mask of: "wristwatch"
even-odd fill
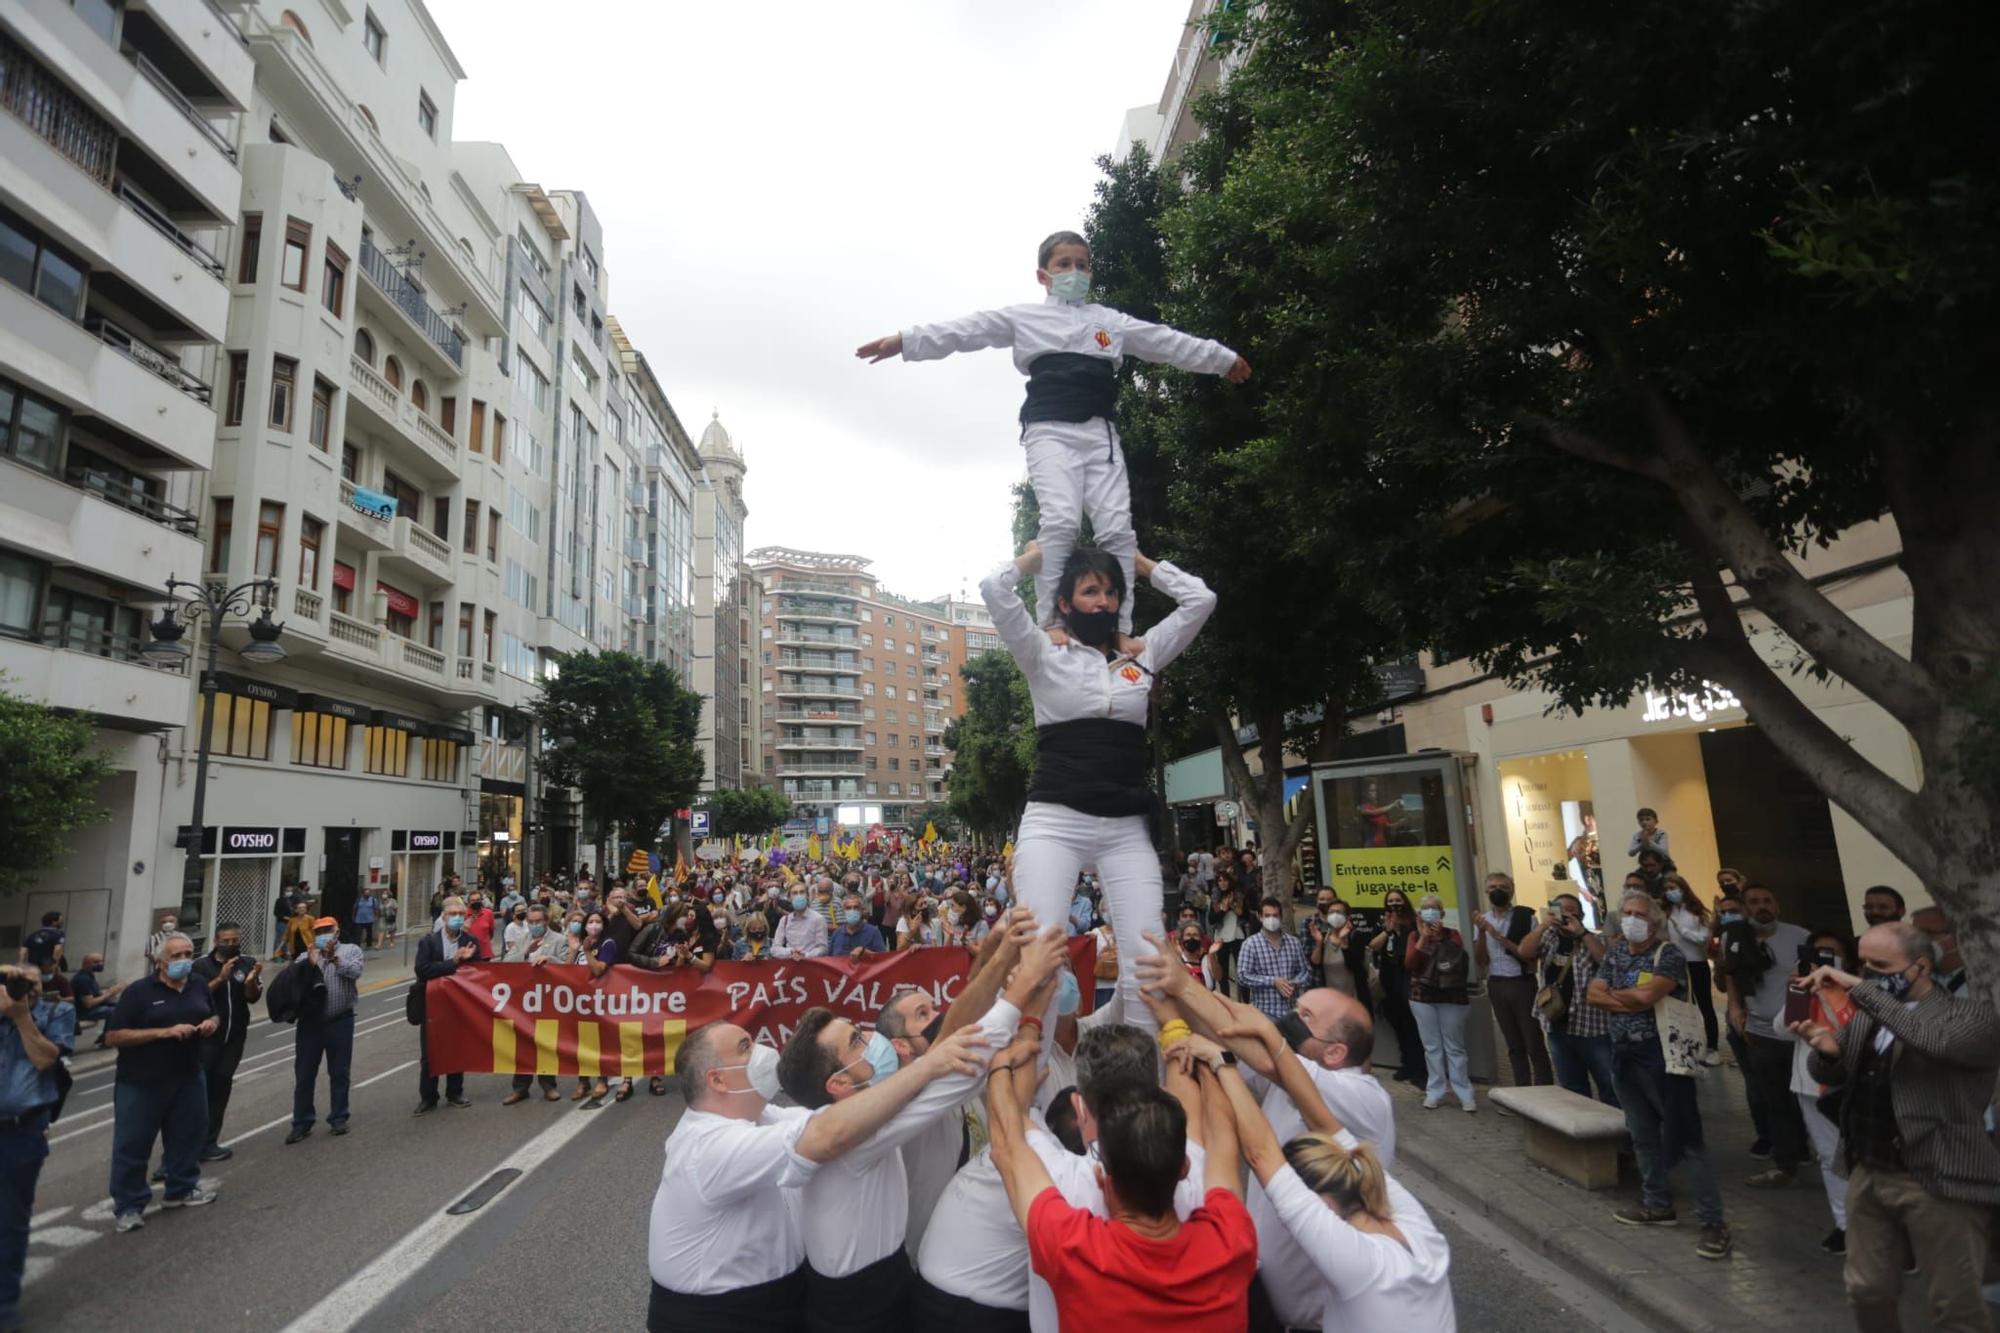
[[[1238,1062],[1237,1056],[1232,1050],[1224,1049],[1206,1062],[1211,1071],[1219,1073],[1221,1068],[1225,1066],[1235,1066]]]

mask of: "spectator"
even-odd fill
[[[36,967],[43,975],[61,971],[65,961],[64,954],[66,935],[64,928],[64,914],[60,911],[49,911],[42,914],[40,927],[26,936],[19,950],[19,962]]]
[[[742,937],[734,946],[731,956],[735,961],[761,961],[772,957],[768,922],[761,912],[752,912],[745,915],[741,929]]]
[[[162,951],[167,940],[177,932],[177,918],[173,912],[163,914],[158,927],[149,938],[144,950],[144,956],[149,968],[156,968],[161,960]]]
[[[313,948],[291,966],[319,968],[324,982],[325,1005],[302,1010],[296,1023],[293,1112],[286,1144],[299,1142],[310,1134],[316,1118],[315,1094],[322,1057],[327,1067],[329,1094],[328,1130],[336,1137],[348,1133],[350,1081],[358,984],[366,961],[359,945],[340,943],[338,920],[329,916],[316,919]]]
[[[1616,1091],[1608,1013],[1588,1003],[1588,989],[1607,947],[1603,935],[1585,928],[1582,902],[1576,894],[1558,894],[1545,917],[1522,943],[1541,960],[1541,985],[1556,987],[1562,1002],[1560,1010],[1552,1014],[1544,1010],[1541,1018],[1548,1035],[1557,1083],[1580,1096],[1591,1096],[1594,1081],[1597,1099],[1612,1107],[1621,1106]]]
[[[1808,1151],[1805,1127],[1791,1089],[1793,1045],[1781,1023],[1787,989],[1798,968],[1808,936],[1803,928],[1778,921],[1778,899],[1770,888],[1754,884],[1744,890],[1744,904],[1755,939],[1743,947],[1760,951],[1755,984],[1746,984],[1750,974],[1738,971],[1730,977],[1729,1022],[1743,1037],[1748,1056],[1747,1076],[1756,1083],[1767,1119],[1772,1165],[1744,1182],[1754,1188],[1775,1188],[1790,1184]]]
[[[526,907],[515,907],[511,912],[502,932],[502,956],[512,952],[517,944],[526,938],[528,915]]]
[[[1260,906],[1260,933],[1244,942],[1239,953],[1239,982],[1248,992],[1249,1002],[1274,1021],[1294,1012],[1298,994],[1312,983],[1313,977],[1306,950],[1296,935],[1285,930],[1284,907],[1278,897],[1265,897]]]
[[[284,956],[290,919],[298,911],[298,901],[302,896],[295,885],[288,883],[281,887],[273,905],[273,930],[271,952],[273,959]]]
[[[608,897],[606,910],[591,910],[585,914],[581,961],[586,965],[593,980],[601,978],[616,964],[627,961],[629,957],[611,926],[621,918],[624,890],[614,888]],[[611,1091],[607,1078],[600,1072],[591,1088],[591,1100],[585,1109],[594,1109],[600,1106],[604,1097]],[[634,1082],[629,1078],[621,1078],[614,1100],[621,1103],[633,1094]]]
[[[1253,849],[1244,848],[1238,857],[1240,882],[1246,896],[1254,898],[1262,898],[1263,872],[1257,855]]]
[[[1902,893],[1891,886],[1875,885],[1865,890],[1862,905],[1862,914],[1867,926],[1871,927],[1891,921],[1901,921],[1907,909]]]
[[[144,1227],[143,1211],[153,1200],[146,1169],[155,1140],[162,1140],[166,1208],[199,1207],[214,1202],[217,1194],[200,1186],[198,1152],[206,1136],[207,1110],[198,1039],[212,1035],[219,1027],[206,985],[190,985],[194,948],[187,936],[175,932],[159,944],[155,974],[127,987],[108,1022],[107,1043],[118,1051],[114,1090],[114,1116],[110,1188],[117,1232],[128,1232]]]
[[[28,965],[37,973],[40,986],[45,993],[53,994],[68,1002],[74,1003],[74,993],[70,979],[61,972],[58,957],[48,956],[42,963]]]
[[[312,948],[314,914],[310,899],[301,893],[292,901],[292,914],[288,921],[279,957],[292,961]]]
[[[1621,937],[1609,946],[1588,991],[1589,1003],[1608,1012],[1617,1091],[1643,1178],[1640,1205],[1614,1211],[1614,1220],[1630,1226],[1672,1226],[1678,1221],[1668,1183],[1674,1166],[1686,1164],[1693,1183],[1701,1229],[1696,1256],[1710,1260],[1725,1258],[1734,1248],[1712,1166],[1706,1153],[1694,1079],[1667,1071],[1654,1010],[1660,999],[1686,992],[1687,961],[1663,936],[1663,913],[1649,891],[1628,889],[1621,898],[1619,922]]]
[[[1089,932],[1095,944],[1095,957],[1093,974],[1094,990],[1094,1009],[1109,1003],[1116,991],[1119,969],[1119,956],[1114,929],[1108,915],[1109,907],[1107,902],[1105,919]]]
[[[835,904],[834,887],[832,879],[825,875],[820,875],[815,881],[813,891],[813,910],[825,923],[829,935],[838,924],[838,910]]]
[[[102,953],[92,952],[84,956],[82,967],[70,978],[70,998],[76,1009],[78,1026],[101,1023],[109,1016],[112,1006],[124,989],[123,983],[104,988],[98,978],[106,966]],[[100,1032],[94,1045],[102,1046],[105,1040]]]
[[[829,934],[826,918],[811,910],[811,899],[803,887],[796,887],[790,897],[791,912],[778,921],[773,936],[772,956],[780,960],[825,956],[829,946]]]
[[[1217,952],[1217,970],[1225,992],[1229,989],[1236,976],[1238,958],[1245,934],[1245,915],[1242,893],[1238,887],[1234,870],[1218,862],[1214,915],[1215,924],[1210,938],[1221,947]]]
[[[1464,1037],[1469,1010],[1470,959],[1458,931],[1445,925],[1442,899],[1434,893],[1420,897],[1419,926],[1410,936],[1404,962],[1410,977],[1411,1008],[1421,1037],[1429,1074],[1424,1109],[1436,1109],[1449,1089],[1467,1113],[1477,1112],[1477,1102],[1470,1082]]]
[[[60,1095],[57,1070],[60,1060],[72,1052],[75,1035],[75,1007],[39,990],[37,971],[24,967],[0,967],[0,1017],[6,1021],[0,1027],[0,1330],[21,1328],[19,1305],[36,1187],[49,1151],[46,1128]]]
[[[1795,1041],[1791,1089],[1798,1099],[1808,1138],[1818,1159],[1834,1225],[1820,1245],[1829,1253],[1845,1253],[1848,1182],[1838,1158],[1838,1118],[1842,1096],[1815,1080],[1810,1071],[1811,1044],[1799,1032],[1799,1024],[1788,1024]],[[1837,931],[1814,931],[1808,943],[1808,961],[1813,968],[1828,967],[1853,973],[1853,944]],[[1839,988],[1821,988],[1811,991],[1809,1020],[1838,1034],[1855,1012],[1851,999]]]
[[[464,929],[478,944],[480,961],[494,957],[493,939],[496,917],[482,890],[474,889],[466,896]]]
[[[978,918],[977,907],[969,893],[963,890],[953,890],[943,900],[945,912],[941,934],[944,945],[969,948],[974,947],[972,936],[973,927]]]
[[[1308,945],[1308,961],[1318,984],[1340,990],[1359,999],[1364,1009],[1372,1012],[1373,1007],[1368,975],[1365,944],[1345,903],[1330,888],[1321,888],[1316,895],[1316,912],[1308,919],[1303,941]]]
[[[1648,850],[1657,853],[1663,864],[1669,856],[1669,836],[1667,830],[1660,826],[1658,813],[1650,807],[1642,807],[1636,813],[1638,828],[1632,835],[1628,847],[1628,856],[1638,857]]]
[[[196,960],[191,974],[205,985],[218,1020],[217,1030],[201,1039],[200,1056],[207,1106],[206,1139],[197,1157],[201,1162],[231,1159],[233,1150],[220,1146],[220,1135],[252,1018],[252,1007],[262,995],[261,973],[263,962],[242,957],[241,927],[231,921],[217,925],[210,953]]]
[[[1960,952],[1954,926],[1944,912],[1935,905],[1919,909],[1911,918],[1912,923],[1929,936],[1938,947],[1936,983],[1949,993],[1956,995],[1962,990],[1966,979],[1966,971]]]
[[[858,893],[850,890],[842,900],[840,927],[831,935],[827,951],[830,956],[853,956],[859,959],[871,953],[883,953],[888,951],[881,932],[875,925],[863,919],[861,899]]]
[[[1920,927],[1892,921],[1867,930],[1857,947],[1864,976],[1821,965],[1807,979],[1816,990],[1843,990],[1857,1011],[1840,1033],[1810,1020],[1792,1029],[1814,1047],[1808,1070],[1816,1080],[1842,1088],[1840,1155],[1848,1167],[1849,1233],[1843,1282],[1861,1330],[1897,1330],[1903,1256],[1912,1255],[1929,1278],[1931,1315],[1939,1328],[1978,1330],[1990,1321],[1981,1290],[1994,1205],[2000,1202],[2000,1154],[1982,1123],[2000,1066],[2000,1022],[1987,1004],[1971,996],[1950,997],[1936,982],[1940,948]]]
[[[1220,984],[1217,968],[1217,945],[1205,945],[1197,927],[1184,921],[1178,938],[1179,960],[1192,979],[1210,991],[1216,991]]]
[[[1067,934],[1071,937],[1079,937],[1091,931],[1097,917],[1091,899],[1087,880],[1080,877],[1073,889],[1073,894],[1068,913]]]
[[[1486,877],[1486,894],[1492,910],[1472,913],[1475,961],[1487,970],[1487,991],[1493,1013],[1506,1045],[1514,1086],[1547,1085],[1554,1082],[1544,1036],[1534,1016],[1534,996],[1538,988],[1531,969],[1537,954],[1523,945],[1536,924],[1533,910],[1514,904],[1514,881],[1504,872],[1493,872]]]
[[[1719,1029],[1713,1002],[1713,980],[1707,959],[1711,930],[1707,910],[1685,877],[1673,872],[1664,877],[1662,894],[1666,916],[1666,934],[1668,941],[1680,950],[1688,965],[1690,986],[1694,1002],[1703,1018],[1706,1042],[1705,1064],[1712,1067],[1722,1063],[1718,1048]]]
[[[1753,989],[1761,976],[1765,952],[1758,945],[1737,890],[1727,890],[1715,905],[1715,925],[1709,945],[1716,988],[1726,996],[1733,977],[1741,975],[1744,985]],[[1746,1104],[1752,1121],[1754,1138],[1749,1150],[1751,1156],[1761,1160],[1770,1157],[1770,1126],[1760,1086],[1752,1076],[1746,1039],[1730,1022],[1722,1023],[1723,1035],[1745,1087]]]
[[[560,964],[569,962],[568,942],[564,934],[550,929],[547,908],[538,900],[525,909],[526,920],[522,934],[502,960],[510,962],[525,962],[535,965]],[[503,1100],[502,1105],[512,1106],[526,1100],[532,1086],[539,1080],[546,1101],[560,1101],[557,1077],[553,1074],[516,1073],[512,1076],[510,1092]]]
[[[352,923],[360,939],[361,948],[374,949],[376,942],[376,924],[380,902],[372,886],[364,886],[356,901],[351,915]]]
[[[1428,1085],[1427,1060],[1410,1003],[1409,974],[1403,962],[1417,923],[1405,894],[1393,888],[1385,893],[1381,930],[1369,941],[1368,949],[1375,957],[1380,986],[1379,1011],[1396,1037],[1401,1065],[1394,1076],[1396,1080],[1421,1086]]]
[[[436,978],[451,975],[460,965],[482,961],[486,956],[467,928],[466,901],[452,894],[441,902],[440,930],[428,933],[419,942],[413,970],[418,981],[425,984],[417,991],[420,1038],[420,1102],[413,1114],[421,1116],[437,1110],[439,1094],[437,1076],[431,1072],[427,1051],[427,982]],[[450,1105],[461,1109],[472,1105],[463,1095],[464,1073],[447,1074],[444,1091]]]
[[[1675,869],[1674,864],[1662,853],[1649,847],[1638,853],[1638,866],[1634,872],[1656,898],[1662,897],[1664,890],[1664,876]]]
[[[395,941],[399,911],[397,893],[392,883],[391,891],[383,900],[381,906],[381,917],[384,933],[382,942],[385,946]]]

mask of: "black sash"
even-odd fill
[[[913,1328],[910,1317],[910,1296],[913,1276],[905,1250],[899,1244],[889,1255],[845,1277],[829,1278],[806,1267],[805,1326],[811,1333],[905,1333]]]
[[[1143,725],[1106,718],[1082,718],[1040,727],[1036,765],[1027,800],[1063,805],[1088,815],[1111,817],[1153,814],[1155,801],[1147,781],[1148,751],[1146,731]]]
[[[807,1269],[803,1266],[788,1275],[754,1286],[708,1295],[679,1294],[652,1282],[646,1327],[649,1333],[714,1333],[722,1328],[734,1333],[799,1333],[803,1328]]]
[[[1114,422],[1117,388],[1112,362],[1107,358],[1072,352],[1052,352],[1041,355],[1029,364],[1027,393],[1018,418],[1023,426],[1040,421],[1083,422],[1098,418]]]
[[[969,1298],[948,1293],[934,1286],[917,1273],[913,1278],[911,1314],[914,1325],[923,1330],[948,1330],[952,1333],[1028,1333],[1030,1322],[1027,1311],[986,1306]]]

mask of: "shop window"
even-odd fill
[[[268,761],[271,730],[271,704],[267,701],[219,692],[214,696],[215,712],[210,744],[212,754]],[[206,696],[197,696],[194,737],[198,741],[206,707]]]
[[[436,738],[425,738],[423,742],[423,776],[425,780],[455,784],[459,779],[460,746],[454,741]]]
[[[349,734],[349,719],[328,714],[305,711],[295,711],[292,722],[292,762],[298,765],[346,770],[348,764]]]
[[[364,726],[364,771],[371,774],[405,777],[408,771],[408,733],[396,728],[372,726]]]

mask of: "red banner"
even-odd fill
[[[706,974],[688,967],[659,972],[626,965],[614,966],[594,980],[584,966],[536,966],[524,963],[472,964],[427,984],[428,1056],[433,1072],[633,1077],[670,1073],[683,1035],[706,1023],[727,1019],[748,1029],[764,1043],[781,1047],[807,1009],[825,1007],[868,1028],[899,986],[915,986],[928,992],[941,1010],[958,996],[974,956],[964,948],[940,947],[870,955],[863,961],[835,958],[717,964]],[[1095,942],[1089,935],[1068,942],[1085,1012],[1093,1005]]]

